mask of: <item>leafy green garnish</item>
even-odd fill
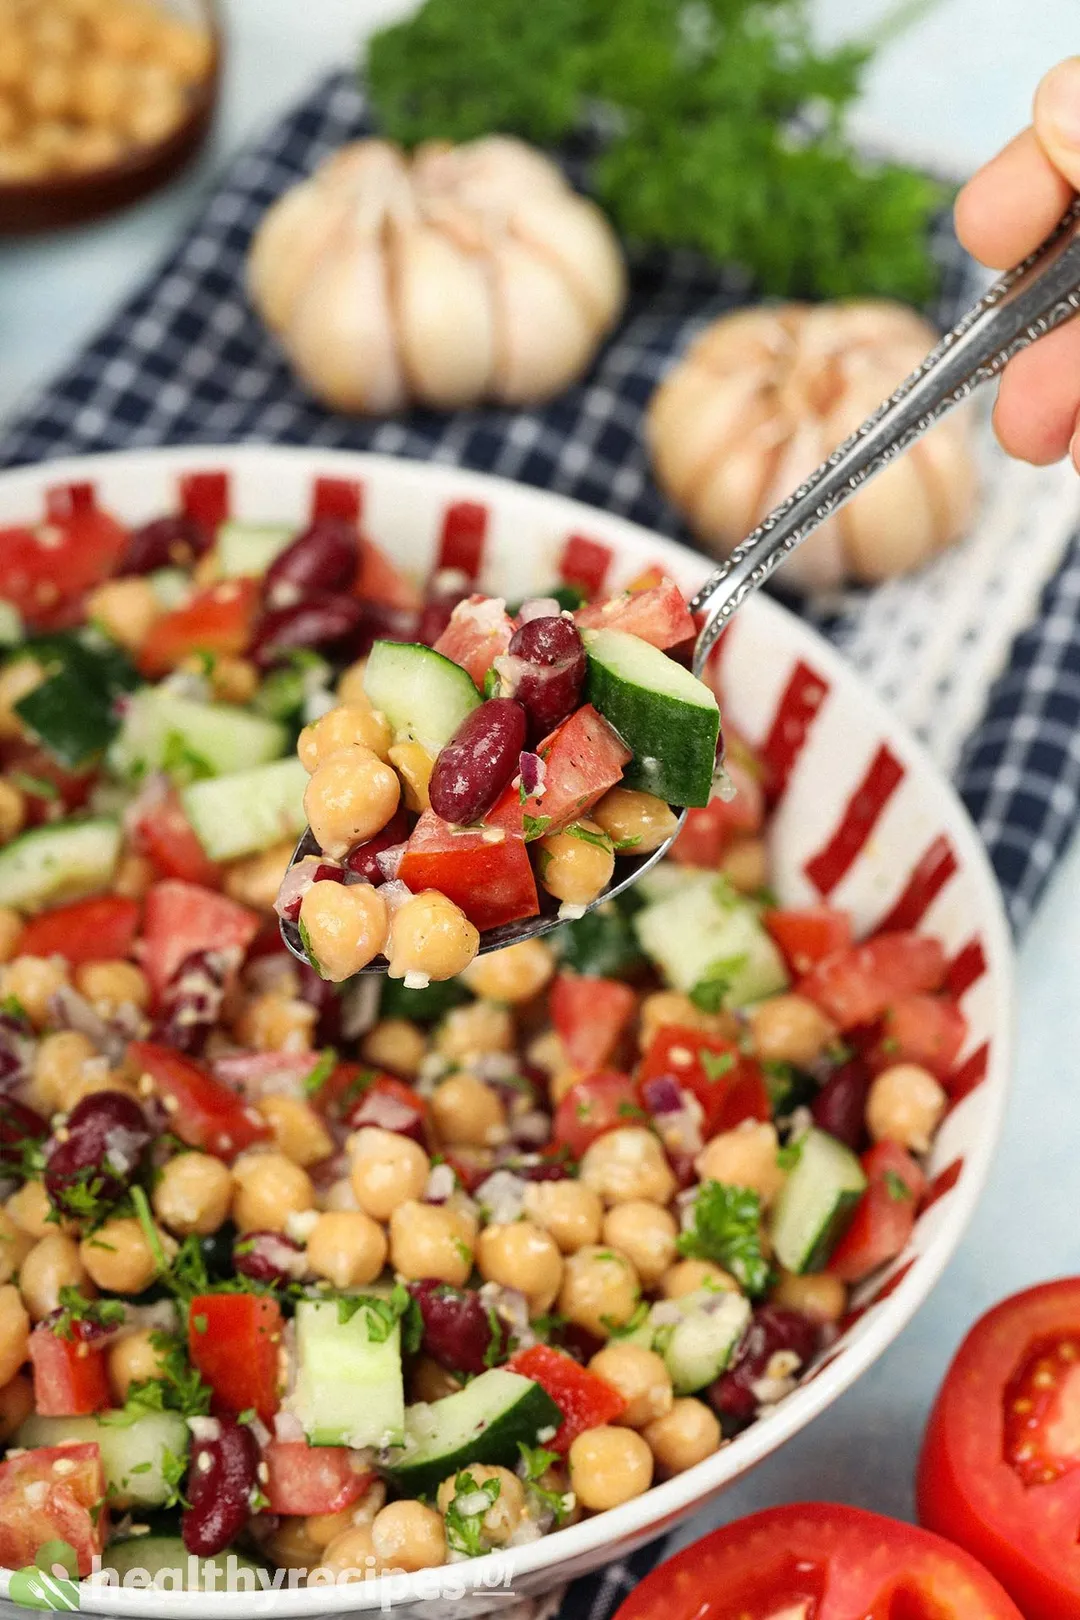
[[[582,974],[612,978],[621,977],[639,966],[644,958],[633,929],[617,903],[607,902],[582,918],[564,925],[552,936],[565,964]]]
[[[0,1002],[0,1013],[21,1023],[26,1025],[29,1030],[30,1023],[29,1016],[21,1001],[13,994],[5,995]]]
[[[351,1321],[361,1309],[367,1313],[367,1335],[370,1343],[377,1344],[385,1342],[400,1321],[403,1353],[411,1353],[418,1349],[423,1335],[423,1319],[417,1303],[404,1284],[396,1283],[387,1297],[360,1294],[336,1296],[338,1322],[343,1325]]]
[[[715,1053],[708,1048],[703,1047],[698,1050],[697,1055],[701,1066],[709,1082],[715,1082],[728,1075],[735,1066],[735,1055],[730,1052]]]
[[[532,816],[526,813],[523,818],[524,837],[526,843],[537,840],[544,835],[551,820],[551,816]]]
[[[117,1427],[125,1427],[151,1412],[174,1411],[185,1417],[206,1415],[210,1410],[213,1392],[190,1362],[183,1341],[175,1335],[156,1330],[151,1336],[151,1343],[158,1355],[159,1373],[157,1377],[135,1383],[130,1386],[124,1407],[101,1420]]]
[[[188,1469],[188,1459],[184,1456],[179,1456],[167,1448],[162,1453],[160,1466],[161,1472],[167,1491],[167,1496],[162,1508],[169,1509],[178,1506],[186,1508],[191,1505],[184,1496],[181,1488]]]
[[[901,1202],[910,1202],[914,1196],[910,1187],[896,1171],[887,1170],[884,1179],[888,1195],[892,1201]]]
[[[191,747],[181,732],[173,730],[166,735],[162,750],[161,769],[179,785],[185,785],[215,775],[214,769],[204,757]]]
[[[573,823],[564,829],[566,835],[609,853],[613,851],[614,846],[609,836],[603,832],[595,832],[580,823]]]
[[[12,771],[8,773],[8,780],[26,794],[51,801],[59,800],[60,792],[56,784],[47,778],[20,771]]]
[[[800,1161],[805,1143],[805,1137],[800,1137],[780,1147],[776,1156],[777,1167],[785,1171],[792,1171]]]
[[[311,966],[320,977],[324,976],[317,957],[313,949],[308,929],[303,920],[298,917],[297,926],[299,935],[303,949]]]
[[[478,1556],[485,1550],[483,1540],[483,1520],[488,1510],[499,1498],[502,1486],[497,1478],[490,1478],[478,1484],[473,1475],[464,1470],[456,1475],[454,1481],[454,1496],[444,1514],[447,1542],[452,1550],[471,1557]],[[477,1495],[485,1499],[485,1507],[466,1513],[459,1504]]]
[[[169,1271],[169,1261],[162,1243],[161,1236],[155,1224],[146,1193],[141,1186],[136,1185],[131,1188],[131,1197],[137,1218],[155,1263],[156,1271],[159,1276]]]
[[[337,1052],[332,1048],[326,1048],[321,1053],[315,1065],[303,1081],[303,1087],[307,1096],[311,1097],[316,1095],[329,1078],[337,1064]]]
[[[690,991],[690,999],[703,1012],[714,1014],[722,1010],[726,999],[740,973],[745,969],[747,962],[747,953],[741,953],[720,959],[711,965],[701,979]]]
[[[60,1313],[50,1325],[56,1335],[69,1340],[75,1337],[75,1323],[82,1322],[107,1329],[119,1327],[125,1319],[125,1308],[120,1300],[88,1300],[77,1286],[65,1285],[59,1289]]]
[[[730,1272],[752,1298],[763,1294],[770,1283],[770,1269],[762,1249],[760,1227],[761,1203],[759,1195],[750,1189],[728,1186],[711,1179],[701,1184],[693,1204],[693,1226],[677,1238],[677,1250],[684,1256],[711,1260]]]
[[[553,1467],[561,1462],[560,1454],[543,1447],[531,1447],[520,1441],[518,1445],[526,1486],[537,1501],[553,1513],[556,1525],[561,1525],[567,1516],[569,1507],[566,1493],[541,1484],[542,1477]]]

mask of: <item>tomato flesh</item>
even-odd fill
[[[242,956],[259,932],[259,920],[256,914],[228,898],[198,885],[176,880],[168,880],[152,886],[146,897],[143,928],[142,963],[155,996],[159,996],[186,958],[196,952],[237,950]]]
[[[229,1161],[246,1148],[267,1139],[271,1133],[266,1121],[240,1097],[198,1065],[169,1048],[147,1041],[131,1042],[128,1050],[133,1063],[149,1074],[162,1098],[169,1117],[169,1129],[189,1146],[202,1149]]]
[[[920,1201],[926,1189],[926,1177],[917,1162],[896,1143],[881,1142],[863,1155],[862,1164],[868,1183],[843,1236],[832,1253],[827,1270],[850,1284],[858,1281],[901,1253],[908,1241],[914,1228]]]
[[[620,982],[595,976],[560,973],[555,980],[550,993],[549,1005],[552,1021],[570,1063],[574,1068],[586,1071],[602,1069],[611,1061],[621,1038],[636,1010],[638,997],[630,987]]]
[[[54,1539],[66,1542],[75,1550],[79,1576],[90,1575],[94,1558],[102,1553],[109,1529],[105,1476],[97,1443],[35,1448],[0,1463],[0,1565],[16,1570],[32,1564],[41,1548]]]
[[[139,668],[146,677],[155,678],[165,675],[192,654],[205,653],[214,656],[239,656],[249,644],[259,606],[261,581],[242,578],[224,581],[199,592],[184,606],[164,615],[156,621],[153,633],[139,655]]]
[[[486,612],[481,616],[468,610],[487,601],[483,596],[473,596],[457,606],[446,629],[435,643],[434,649],[466,670],[476,685],[482,689],[485,677],[497,657],[506,652],[514,632],[514,623],[505,612],[498,614]]]
[[[623,769],[632,756],[616,733],[592,705],[585,704],[540,744],[538,751],[546,766],[543,796],[522,801],[517,787],[509,786],[485,818],[486,825],[521,832],[527,817],[539,824],[542,834],[553,834],[585,815],[611,787],[621,781]]]
[[[940,941],[907,931],[877,936],[863,944],[834,952],[817,963],[800,983],[798,990],[820,1006],[842,1030],[877,1021],[891,1004],[905,997],[940,990],[946,975],[946,959]]]
[[[580,629],[613,629],[633,634],[663,651],[695,636],[695,624],[680,590],[672,580],[665,581],[580,609],[574,617]]]
[[[91,1414],[110,1405],[110,1391],[104,1350],[80,1338],[76,1322],[70,1338],[59,1335],[47,1324],[39,1324],[30,1335],[30,1356],[33,1372],[35,1410],[41,1416],[74,1416]]]
[[[674,1025],[661,1028],[653,1037],[638,1070],[640,1082],[667,1076],[694,1095],[703,1110],[702,1130],[706,1138],[735,1127],[746,1119],[768,1120],[772,1116],[767,1090],[758,1065],[741,1054],[735,1042],[688,1027]]]
[[[565,1455],[576,1436],[588,1429],[617,1421],[626,1410],[626,1400],[614,1387],[563,1352],[546,1345],[536,1345],[514,1354],[507,1364],[510,1370],[532,1379],[541,1385],[563,1413],[563,1421],[555,1435],[547,1444],[554,1451]]]
[[[539,913],[539,904],[534,875],[522,835],[509,832],[498,844],[486,842],[480,830],[463,831],[448,824],[429,809],[421,817],[409,838],[397,875],[414,893],[427,889],[437,890],[455,902],[478,929],[483,930]]]
[[[283,1322],[278,1302],[265,1296],[245,1293],[198,1295],[191,1300],[188,1315],[188,1350],[192,1363],[213,1391],[213,1409],[216,1415],[236,1418],[246,1411],[255,1411],[264,1423],[270,1424],[279,1405],[279,1355]]]
[[[136,901],[119,896],[106,896],[62,906],[29,920],[20,939],[20,954],[35,956],[60,955],[72,964],[119,959],[129,955],[138,926],[140,908]]]
[[[643,1115],[639,1086],[628,1075],[606,1070],[589,1076],[573,1084],[559,1102],[554,1115],[552,1137],[556,1145],[564,1148],[577,1159],[597,1138],[611,1130],[641,1122]]]
[[[46,520],[41,525],[12,527],[0,530],[0,597],[12,603],[31,627],[59,627],[65,606],[71,604],[110,574],[127,545],[127,531],[120,523],[94,506],[91,492],[85,486],[68,486],[48,492]]]
[[[836,952],[850,947],[853,942],[852,922],[849,913],[825,906],[800,909],[784,909],[766,910],[762,917],[763,923],[784,955],[792,972],[799,976],[809,973],[814,965]]]
[[[359,1499],[376,1477],[345,1447],[313,1446],[304,1441],[272,1441],[263,1448],[263,1461],[267,1464],[268,1478],[264,1485],[268,1512],[285,1515],[331,1514],[341,1512]]]
[[[134,840],[139,850],[149,858],[160,877],[176,879],[206,888],[215,888],[220,884],[221,870],[207,855],[185,815],[177,792],[171,786],[161,798],[139,812],[133,832]]]
[[[867,1060],[874,1073],[897,1063],[913,1063],[926,1068],[945,1083],[955,1066],[967,1035],[967,1021],[957,1004],[944,996],[924,995],[905,996],[891,1004],[884,1014],[880,1038],[867,1054]]]

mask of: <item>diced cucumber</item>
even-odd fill
[[[641,895],[646,902],[657,901],[683,891],[707,879],[712,882],[716,877],[716,872],[710,869],[690,866],[672,861],[663,861],[642,874],[635,884],[634,892]]]
[[[181,568],[164,568],[149,574],[148,579],[158,604],[163,611],[172,611],[186,604],[194,592],[191,575]]]
[[[583,631],[588,658],[585,696],[614,727],[634,756],[624,772],[623,785],[644,790],[678,806],[707,806],[712,788],[720,720],[718,702],[708,687],[684,667],[638,636],[615,630]]]
[[[400,1491],[411,1494],[434,1493],[441,1481],[463,1468],[481,1463],[515,1465],[519,1442],[534,1447],[544,1432],[557,1429],[564,1419],[561,1410],[539,1384],[506,1368],[493,1368],[472,1379],[463,1390],[432,1403],[409,1407],[405,1415],[405,1445],[393,1454],[383,1470]]]
[[[250,576],[262,576],[270,565],[287,547],[299,532],[294,528],[286,525],[228,521],[219,526],[216,539],[216,555],[220,577],[227,578]]]
[[[21,617],[13,603],[0,598],[0,647],[9,647],[16,646],[23,638],[23,627]]]
[[[179,754],[189,755],[196,775],[216,775],[240,771],[277,759],[285,750],[288,739],[286,728],[277,722],[230,704],[202,702],[176,695],[161,687],[144,687],[130,698],[120,730],[109,749],[108,762],[117,774],[133,778],[166,766]]]
[[[27,831],[0,850],[0,904],[26,912],[36,912],[50,906],[101,892],[109,887],[119,857],[122,835],[118,820],[100,817],[78,821],[60,822]]]
[[[676,1394],[685,1395],[704,1388],[726,1369],[751,1317],[751,1305],[744,1296],[735,1292],[700,1288],[678,1299],[659,1302],[652,1307],[653,1346],[662,1356],[669,1371]]]
[[[641,909],[632,920],[644,952],[659,966],[672,986],[685,993],[710,985],[717,1007],[738,1008],[784,990],[789,982],[784,960],[760,920],[754,907],[713,875],[706,874]]]
[[[184,810],[207,854],[215,861],[227,861],[258,852],[284,840],[299,837],[307,823],[302,800],[309,777],[297,758],[287,758],[234,773],[191,783],[181,793]]]
[[[66,1441],[98,1444],[110,1497],[117,1505],[143,1508],[160,1506],[168,1502],[171,1492],[165,1476],[166,1457],[182,1460],[188,1455],[190,1436],[185,1419],[176,1412],[152,1411],[132,1419],[122,1410],[81,1417],[47,1417],[32,1415],[20,1426],[17,1443],[28,1448],[57,1445]]]
[[[846,1146],[827,1133],[813,1128],[801,1140],[798,1160],[787,1179],[772,1212],[770,1235],[777,1260],[789,1271],[799,1274],[823,1268],[844,1230],[868,1182],[858,1159]]]
[[[337,1300],[299,1302],[295,1318],[298,1375],[295,1388],[285,1405],[301,1422],[311,1444],[382,1448],[402,1443],[405,1433],[405,1410],[399,1322],[391,1324],[362,1305],[347,1321],[342,1321]]]
[[[483,701],[469,674],[458,664],[422,644],[375,641],[368,659],[364,677],[364,689],[374,707],[385,714],[398,740],[416,740],[433,756],[451,739],[464,719]]]
[[[110,1544],[102,1554],[101,1573],[111,1572],[119,1584],[134,1570],[142,1571],[152,1580],[160,1576],[157,1588],[164,1592],[181,1591],[221,1592],[228,1590],[230,1571],[250,1571],[252,1582],[237,1582],[237,1590],[260,1591],[258,1573],[267,1567],[235,1549],[227,1549],[210,1558],[202,1558],[188,1552],[180,1536],[144,1535],[123,1538]]]

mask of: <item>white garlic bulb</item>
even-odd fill
[[[793,304],[747,310],[717,320],[699,338],[654,394],[648,413],[647,431],[657,480],[701,538],[717,556],[727,554],[888,397],[935,343],[935,331],[911,309],[884,300],[813,306]],[[835,588],[849,579],[869,584],[918,567],[961,535],[970,521],[977,488],[968,412],[951,413],[813,534],[784,565],[783,584],[809,592]]]
[[[550,160],[519,140],[493,135],[458,147],[435,142],[419,147],[411,161],[391,143],[369,138],[347,145],[271,206],[256,235],[247,268],[250,296],[307,385],[321,400],[343,411],[384,414],[414,402],[451,409],[486,400],[518,405],[552,397],[581,375],[622,309],[626,291],[624,262],[614,233],[596,206],[574,192]]]

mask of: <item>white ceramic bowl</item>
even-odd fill
[[[245,1595],[180,1594],[110,1589],[84,1591],[82,1608],[95,1613],[179,1617],[316,1615],[401,1605],[401,1614],[473,1613],[506,1604],[508,1579],[519,1596],[539,1592],[600,1566],[669,1529],[800,1430],[856,1380],[894,1339],[930,1292],[963,1233],[986,1176],[1001,1122],[1011,1058],[1013,989],[1010,941],[994,878],[966,811],[929,759],[817,634],[772,601],[758,596],[745,605],[726,640],[721,664],[725,715],[757,746],[768,737],[792,758],[789,780],[771,823],[772,882],[785,904],[811,903],[821,897],[805,868],[828,849],[824,867],[850,864],[828,897],[853,913],[860,932],[875,926],[895,909],[944,941],[960,983],[970,1030],[965,1055],[968,1093],[954,1103],[928,1162],[934,1196],[903,1255],[856,1294],[857,1318],[804,1383],[768,1415],[706,1461],[623,1506],[517,1549],[423,1575],[395,1578],[392,1593],[372,1584]],[[246,447],[131,452],[10,471],[0,476],[0,525],[38,516],[46,486],[91,479],[105,507],[136,523],[174,508],[179,475],[200,469],[228,472],[232,515],[249,520],[305,521],[317,475],[359,478],[364,484],[364,529],[403,566],[422,578],[430,567],[443,513],[452,500],[480,500],[490,514],[483,587],[516,598],[552,584],[558,553],[570,532],[590,536],[613,547],[612,583],[624,582],[658,560],[690,592],[708,570],[703,557],[618,518],[543,491],[444,466],[316,449]],[[445,1581],[437,1608],[431,1609],[435,1573]]]

